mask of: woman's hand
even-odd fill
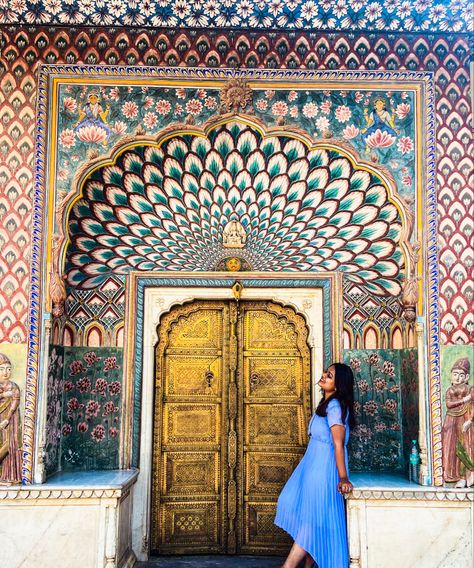
[[[343,495],[351,493],[353,491],[353,487],[352,483],[347,479],[349,478],[341,478],[340,482],[338,484],[337,489],[340,494]]]

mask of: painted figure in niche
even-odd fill
[[[246,242],[246,238],[247,238],[245,230],[240,222],[235,220],[233,220],[226,224],[223,230],[223,244],[225,248],[243,248]]]
[[[107,118],[111,105],[107,105],[105,111],[99,101],[99,95],[96,91],[92,91],[87,98],[87,103],[83,106],[79,108],[79,119],[72,125],[78,137],[81,141],[88,142],[101,142],[105,144],[108,138],[111,133],[111,129],[107,123]]]
[[[469,359],[465,357],[457,360],[451,370],[451,385],[446,392],[446,414],[442,430],[443,468],[443,474],[445,482],[456,482],[456,487],[474,486],[474,386],[469,386],[470,366]]]
[[[17,384],[11,381],[11,375],[12,367],[9,358],[0,352],[0,483],[5,482],[10,483],[21,482],[21,455],[20,451],[21,439],[21,433],[19,412],[20,396],[20,390]]]
[[[388,147],[394,143],[396,136],[400,133],[395,129],[394,112],[386,110],[386,100],[379,96],[375,98],[373,108],[370,113],[367,107],[364,108],[364,115],[366,122],[366,127],[360,131],[364,136],[366,144],[366,153],[371,145],[370,139],[379,131],[380,137],[385,139],[385,142],[382,140],[373,143],[372,147]]]

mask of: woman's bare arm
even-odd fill
[[[340,479],[338,486],[338,491],[342,494],[350,493],[353,488],[352,484],[348,479],[345,461],[344,445],[345,437],[345,427],[341,425],[336,424],[331,427],[331,432],[333,440],[336,464]]]

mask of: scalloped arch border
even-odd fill
[[[128,150],[143,146],[160,148],[167,141],[185,136],[194,136],[208,139],[211,132],[222,126],[234,122],[248,126],[258,132],[264,140],[273,137],[285,137],[300,141],[306,146],[308,152],[315,150],[332,150],[347,158],[356,170],[366,171],[380,179],[387,192],[389,201],[396,207],[402,221],[402,233],[399,243],[403,253],[405,270],[409,273],[411,268],[411,262],[406,243],[410,236],[410,230],[405,207],[396,190],[395,181],[388,171],[382,166],[376,166],[361,159],[355,149],[343,141],[336,139],[332,142],[317,140],[304,130],[290,125],[284,128],[279,126],[268,126],[256,117],[246,114],[237,114],[229,113],[212,117],[201,126],[178,123],[173,124],[163,129],[154,137],[129,137],[117,143],[110,151],[108,156],[96,158],[79,170],[73,180],[73,189],[61,206],[63,210],[61,232],[63,236],[63,242],[61,248],[59,268],[62,275],[66,259],[67,248],[70,242],[66,231],[67,221],[75,203],[83,197],[84,187],[90,176],[97,171],[108,166],[115,165],[120,156]]]
[[[437,249],[437,221],[435,167],[435,90],[433,73],[424,71],[321,71],[252,69],[156,68],[141,66],[61,65],[40,65],[38,70],[37,115],[35,142],[35,176],[33,194],[31,264],[28,328],[28,342],[23,433],[23,456],[22,483],[32,483],[39,436],[35,432],[38,416],[38,401],[45,387],[48,346],[46,342],[51,318],[47,288],[51,263],[51,242],[54,229],[55,186],[49,156],[57,131],[57,111],[54,107],[54,99],[59,84],[70,81],[91,84],[100,84],[104,82],[137,83],[146,79],[155,84],[173,81],[200,84],[211,81],[219,88],[228,79],[246,79],[255,89],[269,81],[282,88],[297,84],[332,86],[339,89],[368,88],[372,90],[414,90],[421,114],[418,125],[419,138],[417,147],[419,154],[418,202],[414,229],[417,237],[423,244],[422,254],[417,265],[417,272],[423,279],[420,289],[422,298],[422,311],[418,323],[423,339],[424,352],[419,355],[424,363],[424,383],[427,389],[426,405],[427,409],[428,453],[430,469],[429,482],[442,486],[441,407],[441,392],[439,350],[439,279]]]

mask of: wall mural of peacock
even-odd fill
[[[349,152],[332,144],[316,144],[310,147],[291,131],[270,134],[235,116],[227,122],[219,121],[203,134],[192,129],[164,139],[162,143],[142,143],[119,153],[114,162],[94,170],[84,181],[81,198],[74,203],[69,215],[68,229],[70,244],[67,252],[66,269],[68,285],[88,290],[97,287],[113,274],[124,275],[133,270],[212,271],[228,256],[229,226],[237,226],[242,240],[234,242],[232,253],[242,258],[254,271],[341,271],[373,294],[396,296],[400,295],[404,264],[401,242],[403,237],[402,220],[385,182],[368,166],[355,161]]]

